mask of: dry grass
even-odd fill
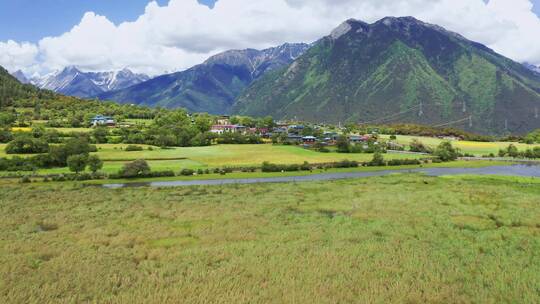
[[[540,188],[526,179],[512,180],[472,177],[450,178],[433,178],[414,175],[399,175],[387,177],[326,182],[155,189],[146,188],[110,190],[98,188],[83,188],[74,184],[41,184],[19,185],[0,182],[0,234],[0,301],[4,303],[76,303],[80,302],[117,303],[323,303],[349,302],[370,303],[533,303],[539,302],[540,270]]]

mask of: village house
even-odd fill
[[[98,126],[115,126],[116,124],[115,120],[112,117],[100,115],[96,115],[95,117],[91,119],[91,125],[95,127]]]
[[[230,118],[230,116],[221,116],[216,119],[217,125],[231,125]]]
[[[303,138],[302,136],[302,141],[305,146],[310,146],[315,144],[317,140],[317,138],[313,136],[304,136]]]
[[[226,133],[242,133],[242,134],[246,133],[246,127],[238,125],[233,125],[229,124],[227,125],[213,125],[211,128],[210,132],[216,134],[220,135]]]

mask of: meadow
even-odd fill
[[[479,142],[456,140],[452,140],[452,145],[458,148],[464,153],[472,154],[476,156],[483,156],[492,153],[496,156],[500,149],[505,149],[511,144],[515,145],[520,151],[522,151],[536,147],[540,147],[540,144],[535,145],[512,142]],[[399,144],[408,145],[413,139],[417,139],[427,146],[434,148],[445,140],[432,137],[398,135],[396,140]],[[389,139],[390,135],[382,135],[381,137],[385,139]]]
[[[72,183],[47,183],[17,184],[0,179],[0,276],[0,301],[4,303],[276,303],[538,303],[540,299],[540,183],[539,179],[471,176],[435,178],[418,175],[395,175],[384,177],[323,182],[172,188],[141,188],[112,190]]]
[[[156,147],[149,150],[149,146],[139,145],[144,148],[143,151],[134,151],[130,152],[124,151],[128,144],[97,144],[98,150],[96,154],[105,162],[103,171],[107,173],[115,173],[127,162],[139,159],[146,159],[154,170],[173,170],[178,171],[183,168],[195,169],[218,168],[229,166],[235,167],[248,166],[259,166],[265,161],[280,164],[300,164],[306,161],[310,163],[323,163],[336,162],[346,159],[362,162],[372,160],[373,154],[367,154],[322,153],[295,146],[281,146],[268,144],[256,145],[216,145],[205,147],[188,147],[163,149]],[[420,158],[421,156],[390,153],[384,156],[387,160]],[[51,174],[68,172],[67,168],[39,169],[40,174]],[[0,144],[0,157],[5,157],[5,144]]]

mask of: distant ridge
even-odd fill
[[[74,66],[69,66],[60,71],[55,72],[41,77],[30,79],[29,82],[41,88],[51,90],[62,94],[84,98],[92,97],[99,94],[110,91],[125,88],[150,79],[147,75],[134,73],[128,69],[124,69],[120,71],[102,72],[83,72]]]
[[[167,108],[175,108],[182,107],[194,112],[206,112],[214,114],[224,114],[229,112],[237,96],[256,79],[268,72],[287,66],[307,50],[310,46],[306,44],[291,44],[287,43],[278,47],[261,50],[252,49],[227,51],[210,58],[203,63],[181,72],[160,76],[150,80],[127,88],[98,95],[101,100],[110,100],[122,103],[130,103],[149,106],[159,106]]]

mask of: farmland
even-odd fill
[[[143,151],[125,152],[126,144],[97,144],[98,150],[95,154],[105,161],[104,171],[108,173],[116,172],[127,162],[139,159],[146,159],[154,170],[179,170],[183,168],[197,169],[202,168],[215,168],[227,166],[258,166],[265,161],[281,164],[293,164],[306,162],[315,163],[323,163],[340,161],[346,159],[360,161],[368,161],[372,159],[372,154],[355,154],[321,153],[295,146],[283,146],[267,144],[259,145],[216,145],[205,147],[198,147],[172,148],[162,149],[155,147],[149,150],[149,146],[141,145]],[[384,156],[387,160],[394,159],[416,158],[420,156],[388,153]],[[40,169],[39,173],[47,174],[68,172],[68,168],[56,168],[52,169]],[[5,145],[0,144],[0,157],[6,156],[4,151]]]
[[[472,154],[478,156],[487,155],[491,153],[497,155],[499,149],[503,149],[508,147],[511,144],[515,145],[521,151],[535,147],[540,147],[540,145],[532,145],[520,143],[512,142],[479,142],[455,140],[451,142],[455,147],[459,148],[464,153]],[[417,139],[426,145],[433,148],[439,145],[439,144],[445,140],[439,138],[429,137],[413,136],[397,135],[396,141],[400,144],[406,145],[410,143],[413,139]],[[382,137],[386,139],[390,137],[389,135],[383,135]]]
[[[82,187],[75,183],[39,183],[27,185],[0,182],[0,233],[4,236],[0,248],[0,301],[7,303],[137,302],[154,303],[263,303],[350,302],[469,303],[538,302],[540,279],[540,221],[540,191],[538,180],[497,177],[429,177],[417,175],[395,175],[385,177],[291,184],[237,185],[209,187],[120,189],[116,190]]]

